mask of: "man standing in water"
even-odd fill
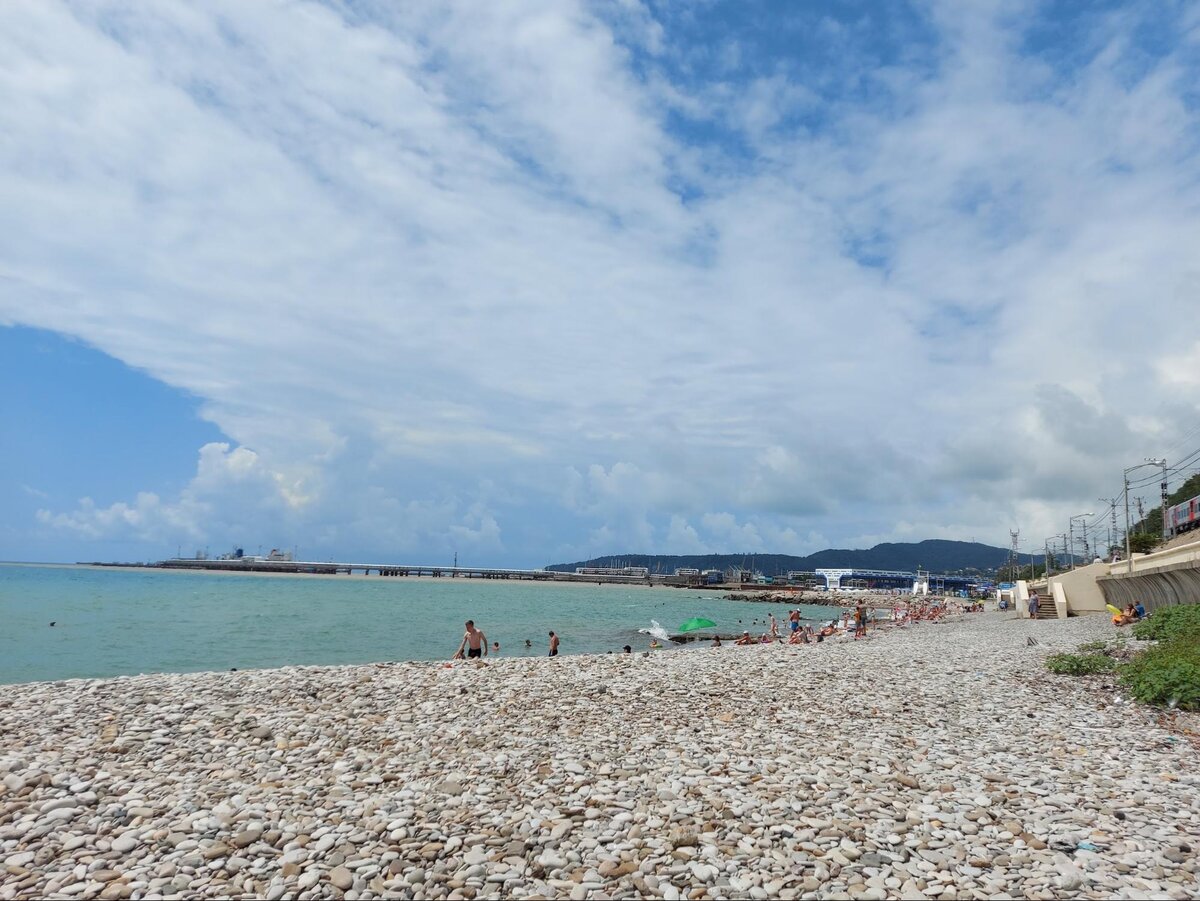
[[[476,628],[473,620],[468,620],[465,624],[466,630],[459,648],[453,659],[463,659],[465,650],[465,655],[468,659],[486,657],[488,650],[487,639],[484,633]]]
[[[553,657],[558,655],[559,643],[559,638],[554,631],[549,631],[549,637],[550,641],[549,648],[549,655],[547,656]]]

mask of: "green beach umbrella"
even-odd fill
[[[679,628],[679,633],[684,633],[701,629],[712,628],[716,627],[716,623],[708,619],[696,617],[684,622]]]

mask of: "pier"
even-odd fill
[[[173,558],[148,565],[152,568],[230,572],[335,575],[375,575],[389,577],[464,578],[506,580],[572,582],[582,583],[649,584],[684,586],[689,583],[685,577],[650,575],[630,576],[614,574],[580,574],[537,569],[515,569],[457,566],[385,563],[330,562],[279,560],[256,558],[207,559],[198,558]]]

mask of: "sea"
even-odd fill
[[[720,633],[763,632],[770,612],[785,630],[787,605],[727,601],[716,591],[631,586],[402,577],[245,575],[40,564],[0,564],[0,684],[166,672],[220,671],[300,665],[334,665],[392,661],[449,659],[458,647],[466,619],[473,619],[505,657],[546,655],[549,629],[559,633],[561,654],[620,652],[627,643],[638,651],[647,649],[653,634],[662,637],[693,616],[714,620]],[[801,606],[806,623],[826,622],[837,614],[833,607]],[[688,648],[666,642],[662,654]]]

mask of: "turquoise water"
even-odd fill
[[[0,565],[0,684],[156,672],[180,672],[449,658],[457,648],[466,618],[473,618],[504,655],[545,655],[550,628],[560,633],[562,654],[619,651],[625,643],[643,650],[649,637],[637,631],[656,621],[669,631],[694,615],[711,618],[723,634],[761,627],[771,611],[783,621],[787,607],[722,600],[717,592],[658,588],[405,578],[243,576],[163,571],[126,571],[67,566]],[[831,608],[801,607],[803,615],[814,621],[832,618]]]

